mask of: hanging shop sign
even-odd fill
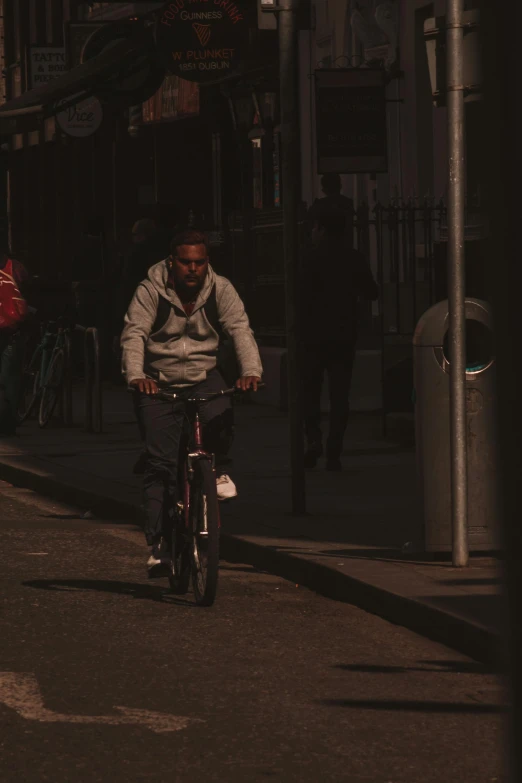
[[[65,47],[45,46],[32,46],[29,50],[30,82],[30,90],[48,82],[66,72],[67,70],[65,51]]]
[[[156,22],[155,35],[158,52],[167,70],[187,80],[199,82],[214,82],[222,80],[238,69],[249,40],[250,14],[252,3],[246,0],[172,0],[160,11]]]
[[[126,106],[138,104],[149,99],[159,88],[165,75],[165,69],[158,59],[153,49],[153,43],[152,36],[144,31],[143,35],[144,41],[143,51],[138,54],[133,62],[123,68],[112,78],[95,91],[101,99]],[[83,63],[96,57],[111,47],[128,39],[139,30],[140,22],[127,21],[123,22],[108,23],[97,28],[85,42],[81,54],[81,62]],[[147,46],[147,37],[150,37],[150,46]]]
[[[315,71],[317,150],[318,173],[374,173],[387,171],[386,97],[385,93],[384,72],[379,69],[323,69]]]
[[[143,103],[142,120],[144,124],[185,118],[199,115],[199,85],[180,78],[173,74],[167,74],[161,86],[154,96],[147,101]]]
[[[102,123],[103,119],[103,110],[99,100],[95,97],[91,97],[76,104],[70,105],[65,110],[57,112],[56,117],[57,124],[63,132],[72,137],[79,138],[87,137],[94,134],[98,130]]]

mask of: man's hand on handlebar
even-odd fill
[[[247,391],[251,389],[254,391],[258,391],[258,385],[262,379],[256,376],[246,376],[240,378],[236,383],[237,388],[243,391]]]
[[[144,394],[150,395],[154,395],[158,393],[158,386],[155,381],[147,378],[143,378],[141,379],[136,379],[130,382],[130,387]]]

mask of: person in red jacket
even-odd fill
[[[0,328],[0,437],[8,437],[16,434],[17,420],[17,412],[21,391],[23,368],[23,335],[19,324],[8,328]],[[5,270],[8,264],[11,270],[15,285],[21,293],[28,276],[27,272],[23,264],[11,258],[8,252],[7,242],[0,239],[0,270]]]

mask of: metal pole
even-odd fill
[[[306,493],[304,461],[302,383],[300,370],[298,326],[298,268],[299,236],[298,227],[300,196],[300,165],[299,142],[298,49],[297,0],[279,0],[278,11],[278,24],[280,67],[280,81],[282,201],[283,205],[286,325],[287,365],[291,455],[291,480],[292,514],[302,514],[306,513]]]
[[[447,63],[448,148],[449,162],[448,215],[448,286],[450,354],[450,436],[453,546],[452,550],[453,566],[464,567],[468,565],[467,498],[466,386],[465,312],[464,225],[465,190],[464,135],[464,87],[462,83],[463,59],[463,0],[447,0],[447,24],[446,29]]]

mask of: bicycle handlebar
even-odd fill
[[[199,403],[208,402],[223,396],[232,396],[235,394],[245,393],[244,390],[235,387],[223,390],[199,397],[192,397],[186,398],[186,402],[194,402]],[[167,389],[158,389],[158,391],[152,395],[150,395],[169,402],[174,400],[180,398],[181,394],[170,391]],[[128,393],[139,393],[138,388],[128,387]],[[267,385],[261,382],[257,386],[258,390],[263,388]]]

